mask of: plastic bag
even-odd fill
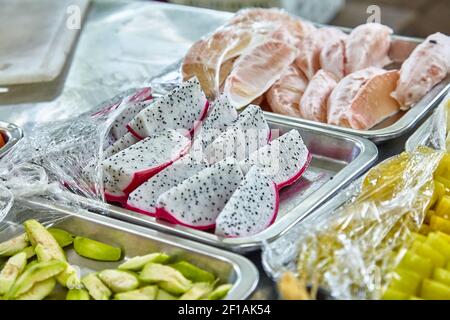
[[[326,289],[333,297],[340,299],[379,299],[388,282],[393,269],[399,262],[406,251],[401,248],[406,248],[412,240],[411,233],[418,231],[424,220],[434,189],[433,173],[444,153],[422,147],[411,153],[406,152],[387,160],[369,171],[364,178],[354,183],[339,195],[341,199],[337,209],[329,203],[310,218],[304,221],[282,238],[270,243],[266,243],[263,254],[263,263],[266,270],[274,279],[278,279],[286,271],[290,271],[298,275],[314,288]],[[351,198],[342,206],[345,198]]]

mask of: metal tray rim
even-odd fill
[[[264,241],[270,241],[282,235],[286,232],[294,225],[316,210],[319,206],[324,204],[343,187],[362,174],[375,162],[378,156],[378,150],[374,143],[366,139],[309,125],[299,124],[294,121],[277,119],[271,115],[266,115],[268,121],[273,123],[291,126],[293,128],[304,129],[317,132],[318,134],[331,136],[343,140],[351,141],[358,146],[360,151],[356,158],[334,176],[334,178],[319,188],[314,194],[314,200],[310,197],[303,202],[304,210],[294,209],[273,225],[255,236],[236,238],[220,238],[216,235],[178,225],[176,226],[166,222],[125,209],[105,203],[87,198],[77,195],[71,194],[67,196],[84,205],[91,210],[106,210],[112,217],[145,226],[149,228],[159,230],[215,246],[238,252],[247,252],[257,250],[261,247]]]
[[[212,257],[217,260],[221,260],[231,265],[236,272],[237,278],[233,288],[227,297],[228,300],[244,299],[248,298],[256,288],[259,280],[259,273],[256,267],[247,258],[234,253],[200,243],[187,239],[177,237],[160,231],[147,228],[124,221],[111,218],[107,216],[93,213],[83,209],[76,211],[71,210],[63,206],[52,203],[46,200],[39,199],[37,200],[26,200],[30,205],[37,206],[61,213],[69,216],[73,216],[117,229],[121,231],[130,233],[161,242],[180,248],[184,250],[194,252]]]

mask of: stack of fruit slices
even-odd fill
[[[415,299],[419,298],[426,299],[450,299],[450,154],[445,154],[434,174],[434,181],[435,189],[431,203],[430,210],[428,210],[424,223],[421,228],[419,233],[413,233],[414,239],[412,245],[407,251],[394,273],[393,278],[383,296],[383,299]]]

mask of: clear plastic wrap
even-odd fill
[[[277,281],[285,271],[291,271],[315,289],[320,288],[327,290],[335,299],[378,299],[389,282],[393,269],[400,261],[406,249],[412,240],[411,233],[419,231],[424,219],[434,191],[433,174],[443,154],[423,146],[410,153],[405,152],[385,161],[372,169],[361,179],[355,182],[326,205],[281,238],[271,243],[266,243],[263,254],[263,263],[267,272]]]

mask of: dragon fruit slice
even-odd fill
[[[156,214],[157,217],[173,223],[191,227],[196,229],[205,230],[214,228],[215,220],[243,178],[243,175],[236,160],[231,158],[227,158],[203,170],[162,194],[158,199]]]
[[[127,148],[141,140],[139,140],[130,133],[126,132],[123,136],[113,143],[112,145],[105,149],[104,153],[104,157],[107,158]]]
[[[215,234],[226,237],[241,237],[254,235],[262,231],[272,224],[275,220],[278,212],[279,204],[279,198],[277,186],[260,168],[253,166],[243,180],[231,197],[216,220],[216,225]]]
[[[263,173],[273,180],[279,189],[292,184],[300,178],[310,164],[312,156],[303,141],[298,131],[294,129],[272,141],[267,145],[252,153],[248,158],[241,161],[240,166],[244,173],[249,172],[252,166],[256,165],[262,169]]]
[[[238,114],[236,110],[231,104],[226,96],[227,95],[222,94],[210,105],[207,117],[206,117],[196,135],[195,136],[196,139],[201,138],[204,147],[211,143],[218,135],[230,125],[235,122],[238,117]]]
[[[127,195],[147,180],[169,165],[185,153],[190,146],[190,140],[172,129],[158,135],[150,137],[138,142],[106,159],[102,163],[105,194],[106,200],[112,202],[119,202],[123,203],[127,199]]]
[[[206,116],[208,108],[208,102],[201,88],[197,78],[192,78],[173,91],[156,101],[150,106],[139,112],[127,126],[128,129],[132,134],[141,139],[168,129],[183,130],[192,132],[197,124]]]
[[[159,196],[171,188],[176,186],[188,178],[196,174],[207,167],[206,162],[197,160],[189,154],[179,159],[169,166],[164,169],[140,186],[129,195],[126,208],[131,210],[149,215],[155,215],[157,201]]]
[[[239,116],[234,124],[230,126],[223,132],[210,144],[205,149],[205,157],[210,164],[214,163],[226,158],[227,157],[233,157],[239,160],[245,159],[253,152],[266,145],[270,140],[270,129],[265,119],[262,111],[260,107],[255,105],[249,105]]]
[[[124,136],[128,132],[127,125],[137,114],[150,105],[150,101],[144,101],[142,102],[128,102],[126,106],[124,106],[122,111],[117,115],[114,121],[111,126],[110,132],[113,138],[117,140]]]

